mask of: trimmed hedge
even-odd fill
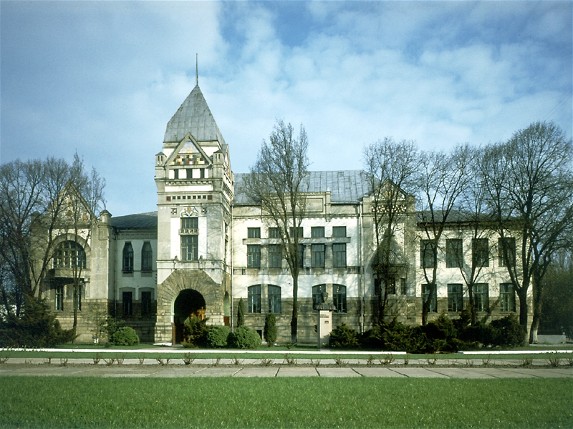
[[[131,327],[127,326],[123,326],[118,328],[112,335],[109,342],[115,345],[128,346],[135,345],[139,343],[139,338],[135,330]]]
[[[236,327],[235,332],[231,332],[228,337],[228,346],[233,348],[246,349],[255,349],[261,345],[261,338],[258,333],[254,330],[245,326],[241,326],[237,328]]]

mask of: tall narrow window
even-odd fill
[[[312,252],[311,259],[311,266],[314,268],[325,268],[325,244],[312,244],[311,248]]]
[[[474,267],[489,267],[489,244],[487,238],[479,238],[477,239],[472,239],[472,262]]]
[[[499,266],[511,267],[516,265],[516,243],[515,238],[511,237],[506,237],[498,239],[498,256]]]
[[[145,241],[142,247],[141,260],[141,268],[142,272],[151,272],[152,270],[152,259],[153,261],[152,248],[150,242],[146,241]]]
[[[248,313],[261,313],[261,287],[262,286],[258,285],[248,287]]]
[[[346,313],[347,311],[346,286],[334,284],[333,287],[333,303],[336,312],[342,313]]]
[[[459,268],[463,266],[463,256],[462,239],[446,239],[446,268]]]
[[[475,310],[481,312],[488,311],[489,307],[489,288],[487,283],[480,283],[474,285],[473,297]]]
[[[127,242],[124,244],[123,251],[123,258],[122,269],[123,273],[132,273],[134,268],[133,265],[134,261],[134,257],[133,248],[131,242]]]
[[[281,313],[281,289],[279,286],[269,285],[268,288],[268,298],[269,312],[277,314]]]
[[[460,312],[463,307],[463,297],[462,284],[447,284],[448,294],[448,312]]]
[[[142,291],[141,294],[141,315],[144,317],[150,316],[152,313],[152,292],[150,291]]]
[[[65,310],[64,309],[64,285],[60,284],[58,284],[55,289],[55,302],[56,310],[61,311]]]
[[[333,268],[344,268],[347,266],[346,243],[332,243],[333,259]]]
[[[247,245],[247,268],[260,268],[261,256],[261,254],[260,245]]]
[[[198,230],[198,217],[181,217],[181,228],[180,232],[181,236],[181,257],[182,261],[198,261],[198,245],[199,241]]]
[[[269,268],[282,268],[282,249],[281,245],[277,244],[272,244],[268,246],[268,264]]]
[[[133,307],[132,292],[130,291],[124,291],[122,294],[122,301],[123,315],[124,317],[128,317],[132,316],[133,312]]]
[[[436,244],[435,240],[421,240],[420,245],[420,252],[421,268],[432,268],[436,267],[437,261],[436,252],[437,254]]]
[[[515,312],[516,310],[515,291],[513,285],[509,283],[500,284],[500,310],[506,312]]]
[[[406,278],[400,278],[400,294],[404,296],[407,295],[407,287]]]
[[[422,292],[423,302],[427,302],[430,298],[429,305],[429,312],[437,312],[437,291],[435,285],[432,289],[429,284],[423,284],[422,287]],[[431,292],[431,296],[429,299],[429,296]]]
[[[319,309],[320,305],[324,303],[326,300],[326,286],[327,285],[323,284],[321,285],[313,286],[312,289],[312,293],[313,309],[315,310]]]

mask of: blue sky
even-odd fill
[[[0,1],[0,5],[1,82],[0,162],[55,156],[71,160],[76,152],[106,179],[107,208],[114,216],[155,210],[154,155],[161,150],[166,124],[195,85],[195,57],[199,56],[199,85],[230,148],[233,171],[248,172],[263,139],[268,137],[277,118],[306,128],[310,145],[309,156],[312,170],[362,169],[364,146],[384,137],[415,140],[421,149],[447,150],[463,142],[477,146],[509,138],[516,131],[537,120],[552,120],[572,137],[572,1],[544,1],[426,2],[404,1],[229,2],[41,1]]]

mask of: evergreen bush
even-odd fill
[[[349,327],[344,323],[342,323],[333,330],[330,335],[330,348],[357,348],[359,345],[359,339],[357,331]]]
[[[119,328],[115,331],[110,339],[110,342],[115,345],[128,346],[135,345],[139,343],[139,338],[135,330],[131,327],[127,326],[124,326]]]
[[[201,319],[195,315],[192,315],[186,319],[184,323],[184,338],[182,342],[183,346],[188,348],[195,347],[206,347],[208,343],[207,337],[208,333],[208,329],[206,323],[208,319]]]
[[[245,319],[244,315],[245,311],[244,306],[244,302],[242,298],[239,299],[239,300],[237,312],[237,327],[241,327],[244,326],[244,319]]]
[[[245,326],[241,326],[237,328],[236,327],[235,331],[230,333],[228,337],[228,346],[233,348],[246,349],[255,349],[261,345],[261,338],[258,333],[254,330]]]
[[[277,337],[276,316],[272,313],[268,313],[265,318],[264,333],[264,338],[270,348],[276,341]]]
[[[207,347],[214,348],[223,348],[227,346],[228,342],[228,337],[231,332],[229,326],[209,326],[207,332]]]
[[[512,314],[497,320],[493,320],[490,325],[493,330],[493,345],[500,346],[510,346],[510,347],[523,345],[525,341],[526,333],[525,329],[521,326],[516,315],[512,313]]]

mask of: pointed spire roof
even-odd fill
[[[180,142],[189,133],[194,137],[196,141],[210,141],[217,140],[221,145],[225,145],[225,142],[205,99],[198,85],[197,84],[170,120],[167,125],[164,139],[164,143],[173,143]]]

